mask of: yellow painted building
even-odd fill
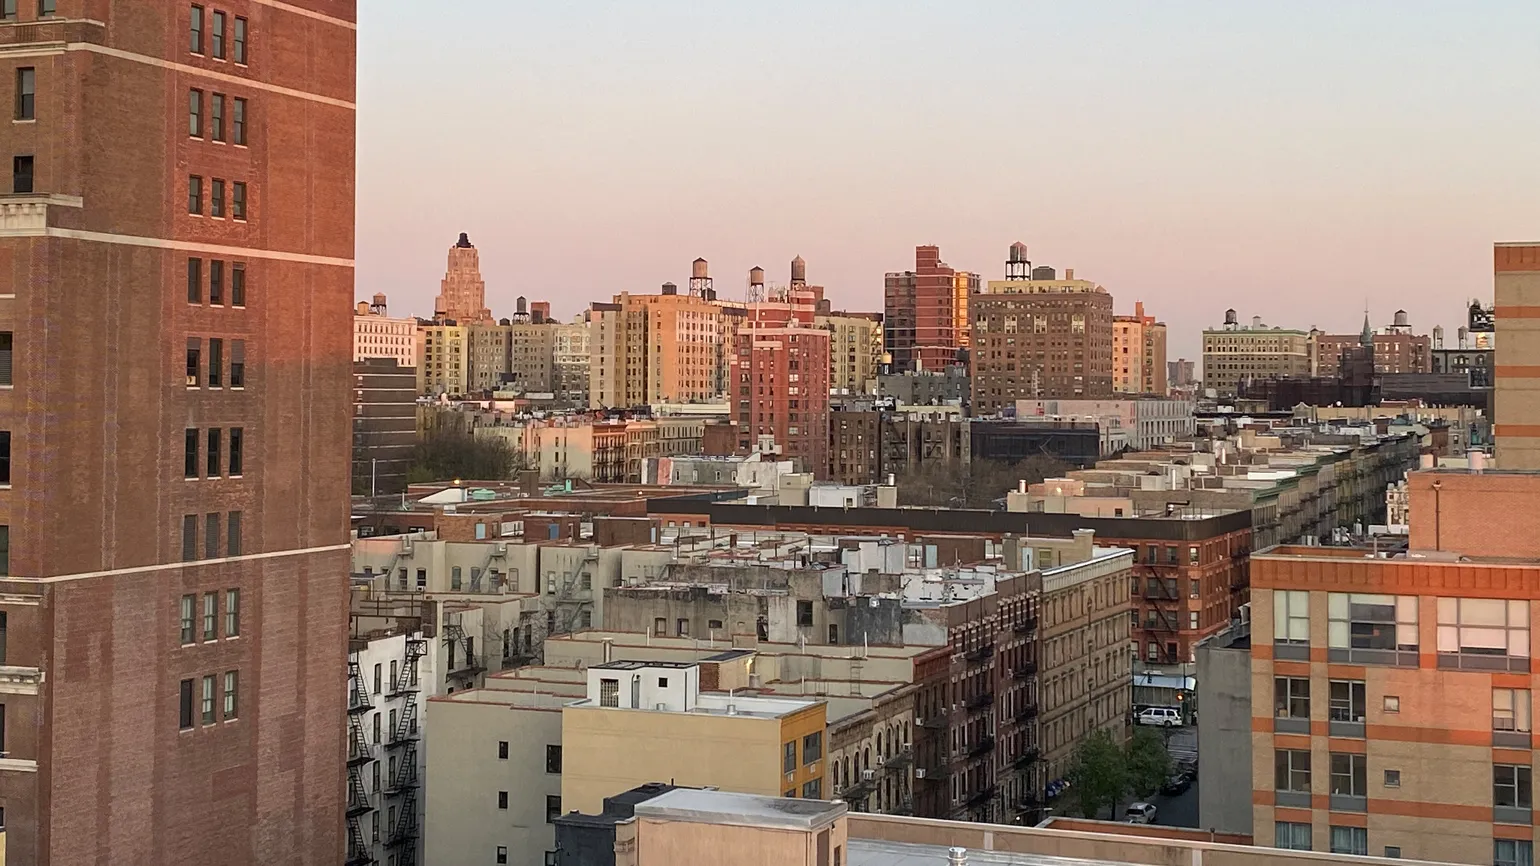
[[[837,393],[855,394],[874,393],[884,348],[882,319],[878,314],[835,313],[815,317],[815,324],[831,333],[830,372],[830,389]]]
[[[588,698],[564,707],[562,722],[563,765],[561,802],[563,809],[594,813],[602,810],[604,798],[648,782],[667,781],[683,786],[712,786],[728,792],[819,799],[828,796],[824,756],[827,743],[827,704],[821,700],[736,696],[700,692],[700,667],[694,663],[618,661],[588,667]]]
[[[469,388],[470,350],[468,334],[470,329],[463,326],[432,324],[421,326],[418,331],[420,342],[418,377],[419,393],[434,395],[444,394],[458,396],[466,394]]]

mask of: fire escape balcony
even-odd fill
[[[1180,630],[1179,621],[1175,615],[1168,616],[1164,612],[1154,617],[1146,617],[1143,623],[1143,630],[1157,632],[1175,632]]]
[[[996,745],[995,737],[992,735],[985,735],[972,745],[968,752],[968,758],[976,757],[993,751]]]
[[[1015,719],[1017,722],[1024,723],[1034,720],[1039,714],[1040,710],[1039,705],[1035,702],[1022,705],[1016,714]]]
[[[945,731],[949,726],[949,711],[943,710],[916,720],[916,724],[919,728],[936,731]]]
[[[996,788],[993,784],[989,784],[970,795],[966,801],[966,806],[972,808],[989,803],[994,797],[996,792]]]
[[[1015,758],[1012,765],[1016,770],[1025,769],[1037,762],[1040,756],[1040,751],[1036,748],[1028,748]]]
[[[416,799],[415,794],[409,792],[402,806],[395,825],[391,829],[386,841],[388,847],[410,846],[417,838],[418,832],[416,813]],[[408,847],[409,852],[415,848]],[[401,863],[400,857],[396,862]]]
[[[992,706],[995,696],[993,690],[987,690],[974,695],[966,700],[966,707],[971,710],[976,710],[985,709]]]
[[[912,750],[907,747],[886,758],[882,765],[883,772],[898,772],[906,769],[914,763]]]
[[[344,866],[367,866],[376,862],[372,854],[372,847],[365,842],[361,827],[356,820],[348,820],[348,829],[347,852]]]
[[[876,770],[867,769],[860,771],[860,778],[852,783],[842,788],[839,795],[849,802],[863,801],[875,790]]]
[[[349,769],[348,796],[346,807],[346,816],[351,819],[356,818],[373,810],[373,805],[369,800],[365,791],[362,780],[356,767]]]
[[[995,649],[993,645],[987,644],[965,652],[965,660],[969,662],[982,662],[987,661],[993,656]]]
[[[1034,679],[1038,673],[1038,663],[1034,660],[1028,660],[1016,667],[1013,673],[1014,678],[1018,680],[1027,680]]]
[[[951,776],[951,766],[944,759],[934,758],[929,763],[915,768],[915,779],[918,781],[938,783],[943,782]]]
[[[374,759],[372,748],[367,740],[361,720],[361,715],[349,715],[349,749],[347,767],[358,767],[369,762]]]
[[[1030,616],[1015,623],[1013,627],[1013,632],[1020,635],[1030,634],[1036,632],[1039,622],[1038,617],[1034,616]]]

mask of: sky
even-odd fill
[[[430,15],[419,0],[368,0],[359,4],[357,296],[387,292],[393,315],[430,315],[451,243],[464,231],[477,247],[493,315],[511,315],[516,296],[548,300],[563,320],[619,291],[653,292],[664,280],[684,284],[695,256],[708,258],[719,296],[741,300],[752,265],[783,284],[796,254],[839,309],[881,310],[884,272],[913,268],[915,245],[937,244],[947,264],[999,280],[1010,242],[1025,241],[1032,259],[1105,285],[1123,314],[1138,300],[1169,327],[1170,357],[1197,357],[1200,329],[1218,325],[1227,307],[1271,325],[1356,334],[1367,306],[1376,327],[1404,307],[1419,332],[1443,323],[1451,343],[1470,298],[1492,299],[1492,242],[1540,239],[1539,3],[1528,0],[1214,2],[803,0],[708,2],[681,0],[462,0]]]

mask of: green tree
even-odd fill
[[[466,431],[446,425],[433,427],[421,433],[414,449],[412,464],[408,472],[408,483],[418,483],[457,480],[500,481],[510,479],[524,464],[502,437],[476,437]]]
[[[1114,811],[1128,784],[1127,768],[1124,753],[1108,731],[1096,730],[1084,737],[1076,747],[1072,764],[1068,776],[1073,794],[1083,817],[1096,819],[1104,808]]]
[[[1137,728],[1126,744],[1125,753],[1129,789],[1136,797],[1147,798],[1156,794],[1172,772],[1171,760],[1163,738],[1148,728]]]

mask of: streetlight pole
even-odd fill
[[[377,468],[378,458],[371,458],[371,500],[376,496],[377,476]]]

